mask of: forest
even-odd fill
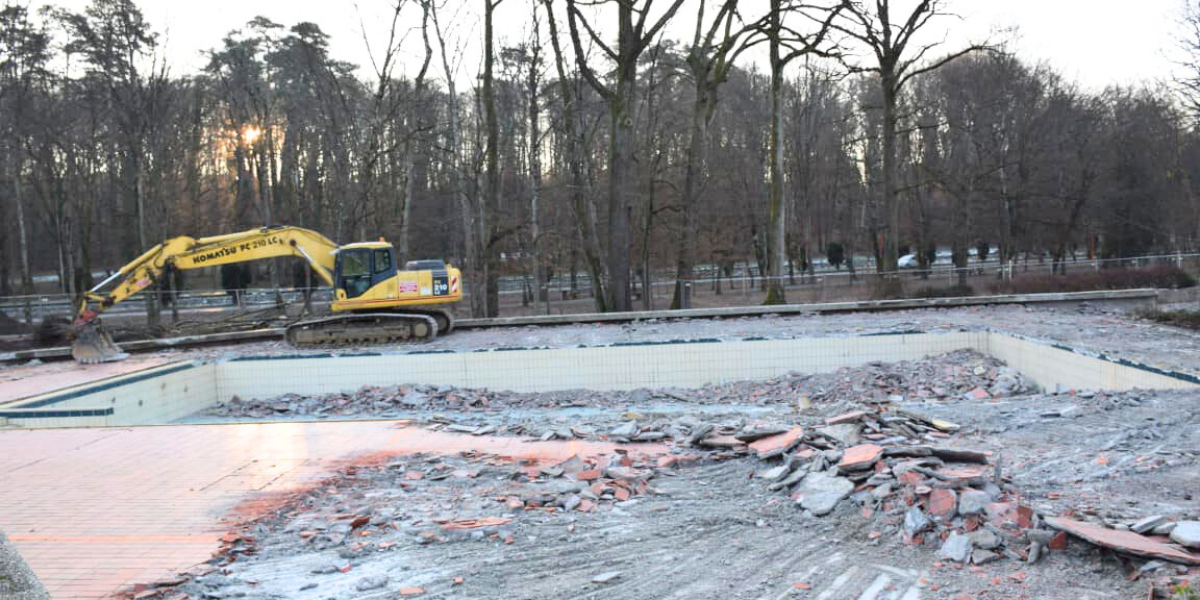
[[[960,268],[982,257],[1052,261],[1057,270],[1082,257],[1121,257],[1196,251],[1200,224],[1200,138],[1187,82],[1088,90],[1049,66],[1021,60],[998,38],[953,45],[926,33],[954,16],[947,0],[793,1],[667,0],[390,0],[390,39],[372,40],[372,65],[353,65],[330,57],[330,38],[317,23],[282,23],[261,16],[213,40],[200,72],[173,69],[156,32],[133,0],[94,0],[81,12],[6,1],[0,20],[0,297],[33,293],[35,276],[51,275],[58,292],[76,296],[149,247],[174,235],[212,235],[272,224],[310,227],[341,243],[384,238],[394,243],[402,260],[440,257],[463,269],[473,316],[496,316],[501,278],[524,276],[540,291],[552,277],[584,290],[599,311],[635,310],[635,287],[653,272],[684,283],[746,263],[764,274],[768,303],[786,302],[785,282],[822,262],[837,268],[890,273],[908,253],[926,265],[944,248]],[[524,31],[494,31],[501,10],[526,14]],[[463,58],[454,37],[481,35],[479,61]],[[293,269],[269,273],[272,284],[297,285]],[[461,22],[461,4],[480,16],[469,31]]]

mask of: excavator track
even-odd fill
[[[287,327],[286,338],[289,344],[297,348],[362,346],[396,343],[418,343],[433,339],[439,332],[437,319],[428,314],[408,313],[356,313],[300,322]]]
[[[438,326],[437,335],[441,336],[450,333],[453,329],[455,324],[452,314],[443,310],[431,308],[406,308],[404,313],[409,314],[425,315],[433,318]]]

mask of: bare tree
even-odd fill
[[[495,213],[500,205],[499,124],[497,118],[494,84],[494,66],[495,58],[493,18],[495,10],[504,0],[484,0],[484,70],[482,78],[482,99],[484,104],[486,133],[486,174],[485,197],[478,215],[478,234],[486,253],[482,266],[486,289],[485,318],[498,316],[498,291],[499,279],[497,256],[498,229],[495,223]]]
[[[801,3],[788,0],[771,0],[770,11],[760,29],[769,45],[771,77],[771,115],[769,145],[770,162],[769,215],[769,250],[766,304],[786,304],[783,266],[787,258],[786,229],[788,221],[784,199],[784,178],[783,101],[784,69],[792,61],[802,56],[813,54],[829,56],[829,50],[822,47],[835,19],[843,8],[843,4],[821,7],[806,6]],[[784,25],[784,16],[789,13],[802,13],[820,24],[814,31],[803,32]]]
[[[1176,83],[1186,101],[1191,112],[1195,115],[1200,115],[1200,0],[1183,0],[1183,13],[1179,23],[1179,32],[1177,36],[1176,44],[1180,52],[1180,57],[1177,61],[1184,72],[1176,77]]]
[[[529,141],[528,145],[530,185],[530,214],[529,221],[534,277],[534,305],[545,303],[545,311],[549,313],[549,298],[545,280],[546,270],[542,253],[542,235],[540,218],[542,186],[542,173],[541,92],[543,60],[542,56],[540,20],[535,9],[531,15],[532,29],[526,52],[528,58],[526,88],[528,112]]]
[[[685,0],[674,0],[657,20],[649,22],[653,0],[643,0],[640,4],[635,0],[608,0],[594,4],[617,4],[618,39],[615,49],[609,46],[579,9],[580,0],[567,0],[568,20],[578,68],[585,79],[606,101],[610,115],[609,178],[609,230],[608,243],[609,309],[620,312],[632,310],[631,281],[631,216],[637,180],[635,169],[637,95],[636,91],[638,59],[678,10]],[[582,27],[591,42],[601,49],[606,57],[615,63],[616,80],[612,85],[603,82],[593,67],[588,64],[580,31]]]
[[[449,147],[447,153],[453,178],[452,193],[457,200],[461,221],[465,266],[467,272],[464,276],[471,305],[472,316],[483,316],[486,312],[486,281],[483,266],[484,257],[480,248],[482,244],[477,234],[477,220],[475,207],[467,190],[461,157],[463,142],[458,97],[455,80],[457,75],[447,52],[447,41],[439,19],[436,2],[429,0],[430,18],[434,26],[446,79]]]
[[[599,241],[598,210],[585,173],[587,137],[582,108],[582,83],[568,75],[553,7],[553,0],[542,0],[546,13],[551,45],[554,55],[562,112],[561,126],[566,143],[566,160],[570,174],[571,211],[574,218],[576,232],[584,251],[584,259],[591,282],[591,288],[596,310],[603,313],[608,309],[607,277],[603,255]]]
[[[0,108],[3,112],[0,122],[0,135],[5,143],[0,149],[7,155],[6,166],[15,213],[18,233],[20,279],[26,325],[32,324],[32,311],[29,296],[33,293],[32,272],[30,264],[30,219],[24,196],[24,168],[30,117],[36,108],[32,103],[35,89],[44,83],[47,77],[46,63],[49,58],[49,37],[31,22],[26,9],[18,5],[6,5],[0,12]],[[8,286],[6,281],[0,288]]]
[[[948,0],[918,0],[909,13],[898,20],[893,18],[891,0],[875,0],[873,7],[862,0],[849,0],[842,14],[844,18],[834,22],[834,28],[864,46],[872,54],[866,61],[858,62],[843,58],[851,71],[877,75],[883,98],[882,144],[883,148],[883,214],[887,223],[880,228],[886,231],[882,262],[876,266],[882,272],[894,271],[897,267],[900,231],[899,189],[897,167],[897,109],[900,95],[905,85],[918,76],[933,71],[962,56],[988,48],[987,44],[972,44],[928,63],[924,62],[929,54],[941,46],[943,42],[915,43],[914,38],[935,18],[952,16],[943,9]]]
[[[681,207],[683,223],[680,229],[676,277],[677,282],[671,309],[686,308],[686,286],[691,285],[696,257],[696,238],[695,207],[705,183],[702,179],[705,175],[709,128],[714,117],[720,87],[727,79],[739,55],[750,46],[747,42],[751,27],[736,27],[738,0],[724,0],[708,27],[704,28],[707,0],[700,0],[695,31],[686,58],[688,69],[694,88]]]

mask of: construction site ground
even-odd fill
[[[166,427],[0,432],[0,471],[11,485],[0,486],[0,524],[58,598],[99,598],[116,593],[139,598],[608,598],[612,597],[860,600],[1149,598],[1200,574],[1186,559],[1138,556],[1058,534],[1045,520],[1063,516],[1118,532],[1152,515],[1164,517],[1149,529],[1200,518],[1200,395],[1196,391],[1042,391],[995,360],[968,351],[923,360],[696,388],[599,392],[584,390],[522,394],[432,386],[369,388],[329,396],[240,399]],[[1066,309],[1008,307],[462,331],[430,343],[429,349],[591,345],[698,338],[798,337],[991,328],[1190,373],[1200,372],[1200,336],[1085,305]],[[91,367],[48,363],[0,368],[0,388],[62,378],[82,379]],[[272,342],[136,356],[141,362],[297,352]],[[954,560],[956,540],[968,536],[966,561]],[[967,510],[967,497],[986,497],[987,509]]]

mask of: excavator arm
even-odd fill
[[[80,362],[103,362],[125,358],[109,335],[98,327],[98,316],[104,311],[159,281],[170,265],[181,271],[279,257],[295,256],[303,258],[318,276],[328,285],[333,286],[337,244],[317,232],[297,227],[281,226],[254,229],[226,235],[198,238],[183,236],[173,238],[155,246],[87,292],[82,299],[75,319],[76,337],[72,355]],[[102,291],[116,280],[116,287],[107,292]]]

